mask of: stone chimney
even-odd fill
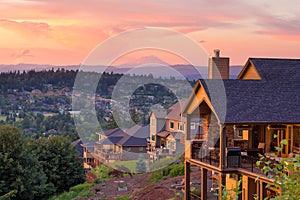
[[[214,51],[215,55],[213,57],[209,58],[208,71],[208,78],[211,79],[229,79],[229,57],[220,57],[220,51],[219,49],[215,49]]]

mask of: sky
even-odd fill
[[[0,0],[0,64],[11,64],[26,63],[64,65],[80,64],[85,60],[93,49],[106,40],[123,32],[146,27],[158,27],[174,30],[196,41],[208,54],[212,55],[214,49],[220,49],[222,56],[230,57],[232,65],[244,65],[249,57],[271,57],[300,58],[300,22],[299,1],[293,0],[288,1],[280,0],[273,1],[265,0],[225,0],[221,1],[213,0],[102,0]],[[181,60],[165,54],[157,55],[150,51],[139,52],[142,62],[151,62],[158,59],[171,64],[180,64]],[[124,57],[117,64],[136,62],[136,55]]]

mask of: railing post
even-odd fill
[[[201,168],[201,199],[207,199],[207,169]]]

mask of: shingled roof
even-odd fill
[[[150,131],[148,126],[142,126],[136,125],[131,128],[126,130],[121,130],[123,129],[119,128],[103,131],[103,134],[107,136],[108,137],[97,142],[99,144],[112,144],[116,145],[117,144],[123,146],[147,146],[147,137],[148,139],[150,133],[148,132]]]
[[[150,131],[149,126],[139,126],[137,125],[126,131],[127,132],[126,136],[121,139],[117,144],[121,145],[122,146],[147,146],[147,138],[149,137],[150,133],[149,133]]]
[[[274,81],[277,80],[282,82],[283,81],[300,81],[300,59],[291,59],[269,58],[249,58],[249,60],[255,67],[262,78],[264,80],[270,81]]]
[[[262,79],[263,80],[200,80],[215,108],[218,116],[225,114],[224,123],[300,123],[300,59],[280,59],[250,58],[249,60],[255,67]],[[223,84],[224,86],[226,98],[226,103],[211,99],[219,96],[214,89]],[[225,109],[219,109],[226,104],[226,114],[224,113]]]
[[[186,99],[183,99],[181,100],[169,108],[168,110],[167,117],[166,115],[165,119],[169,119],[179,121],[184,121],[182,117],[181,116],[181,111],[184,105],[185,105]]]

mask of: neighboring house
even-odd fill
[[[72,144],[77,151],[78,152],[77,157],[78,160],[82,160],[83,158],[83,153],[82,140],[80,139],[78,139],[74,141],[73,140]]]
[[[192,199],[190,183],[191,178],[190,165],[199,166],[201,170],[201,199],[207,199],[210,187],[208,187],[211,180],[213,189],[221,188],[222,184],[229,190],[236,185],[237,179],[243,179],[239,199],[246,200],[254,199],[254,195],[258,195],[258,199],[270,197],[278,192],[265,186],[273,181],[265,176],[255,164],[259,153],[264,155],[265,159],[269,159],[270,152],[275,152],[275,145],[284,148],[278,155],[278,159],[300,153],[300,59],[280,59],[258,58],[249,58],[236,80],[221,80],[219,76],[213,80],[199,80],[194,88],[194,93],[190,96],[182,113],[189,127],[193,119],[201,119],[204,133],[202,139],[192,138],[190,127],[186,131],[185,172],[185,199]],[[219,65],[222,79],[228,78],[222,69],[230,66],[225,64]],[[217,55],[213,59],[216,65],[223,59]],[[286,145],[279,144],[282,139],[288,140]],[[208,182],[209,174],[213,178]],[[219,190],[219,199],[221,199],[221,190]]]
[[[140,126],[136,125],[136,126],[126,130],[119,128],[108,130],[98,133],[99,137],[99,141],[96,142],[94,156],[96,159],[97,164],[104,163],[108,163],[118,161],[131,160],[135,160],[141,157],[147,157],[147,153],[146,149],[149,141],[149,130],[147,126]]]
[[[95,167],[96,166],[95,163],[94,157],[93,155],[94,151],[94,147],[96,143],[96,141],[92,140],[82,140],[82,144],[81,145],[83,148],[84,167],[86,169],[90,169]]]
[[[173,155],[176,153],[183,154],[184,150],[184,131],[185,127],[183,119],[180,114],[182,107],[183,109],[184,101],[180,101],[182,102],[178,102],[169,108],[166,113],[162,110],[157,109],[151,112],[150,117],[150,143],[148,148],[148,152],[149,156],[152,161],[159,159],[159,157],[169,155]]]
[[[94,156],[93,158],[94,146],[96,141],[87,140],[77,139],[76,141],[72,142],[72,143],[77,151],[78,151],[78,154],[77,159],[79,160],[83,160],[84,165],[84,169],[90,169],[95,167]]]

